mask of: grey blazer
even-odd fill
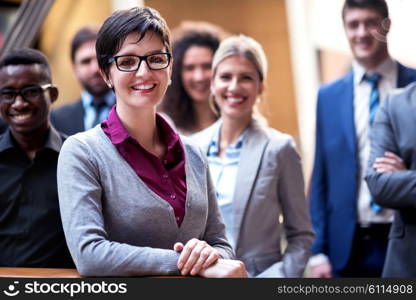
[[[291,137],[270,128],[264,128],[254,119],[249,126],[246,138],[242,148],[233,201],[234,218],[235,222],[233,228],[236,239],[235,251],[237,258],[244,262],[250,275],[261,277],[301,277],[306,263],[310,255],[310,249],[314,235],[311,228],[311,224],[304,192],[304,184],[301,166],[301,161]],[[217,128],[222,125],[220,119],[214,125],[190,137],[207,153],[209,145]],[[287,241],[287,246],[284,250],[281,245],[283,233],[285,233]],[[283,224],[279,223],[279,215],[283,215]]]
[[[386,259],[383,271],[383,277],[416,277],[416,258],[414,254],[416,250],[416,132],[416,83],[412,83],[405,88],[389,95],[378,111],[371,133],[371,154],[366,179],[371,193],[377,203],[385,207],[396,209],[394,219],[389,237],[389,242]],[[374,162],[375,158],[384,156],[385,151],[393,152],[404,160],[407,170],[381,174],[376,172],[371,166]]]

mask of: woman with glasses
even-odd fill
[[[264,119],[256,109],[256,104],[263,93],[267,71],[266,57],[261,45],[251,38],[242,35],[228,38],[221,43],[213,58],[211,90],[221,113],[221,119],[205,130],[192,137],[202,146],[208,158],[210,169],[217,194],[219,206],[225,221],[227,237],[235,250],[237,258],[242,260],[251,276],[262,277],[301,277],[308,258],[313,236],[304,193],[304,185],[300,158],[296,151],[292,137],[267,127]],[[284,250],[281,245],[283,230],[286,234],[287,246]],[[283,223],[279,220],[279,216],[283,216]]]
[[[221,28],[206,22],[196,22],[188,21],[182,23],[179,27],[173,30],[173,55],[174,59],[172,77],[172,83],[168,88],[164,99],[160,107],[161,111],[171,118],[177,129],[181,134],[188,135],[198,132],[212,125],[219,118],[210,107],[209,99],[210,93],[211,68],[212,60],[214,54],[219,45],[220,41],[225,35]]]
[[[164,19],[153,9],[145,7],[116,12],[105,21],[99,32],[96,44],[97,57],[102,76],[115,93],[116,103],[105,122],[86,132],[70,137],[63,146],[58,165],[58,185],[63,224],[68,245],[78,270],[84,276],[99,276],[199,275],[205,277],[245,276],[244,265],[240,262],[228,260],[233,257],[233,252],[225,237],[224,229],[209,176],[207,165],[199,149],[182,139],[156,111],[156,107],[163,97],[170,82],[172,64],[170,34]]]

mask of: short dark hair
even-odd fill
[[[51,72],[48,60],[46,56],[41,52],[37,50],[29,48],[24,48],[22,49],[14,50],[10,52],[0,60],[0,69],[1,69],[7,66],[14,65],[28,65],[39,64],[44,68],[45,72],[45,76],[44,80],[49,83],[51,82]]]
[[[92,26],[88,26],[81,28],[74,36],[71,43],[71,59],[73,64],[75,61],[75,56],[78,49],[84,44],[88,42],[94,41],[95,42],[97,38],[98,32],[98,28],[96,28]]]
[[[157,10],[149,7],[136,7],[126,10],[120,10],[115,12],[109,17],[104,22],[98,33],[96,44],[96,50],[98,63],[101,70],[107,75],[110,67],[108,61],[115,53],[119,51],[126,37],[131,33],[139,33],[139,42],[147,32],[151,31],[160,36],[167,52],[171,53],[171,47],[170,32],[166,22],[161,16]]]
[[[198,22],[188,21],[183,23],[172,31],[173,37],[173,57],[174,59],[172,75],[172,83],[168,88],[160,109],[168,115],[179,129],[189,131],[193,129],[196,125],[196,114],[193,107],[193,101],[186,91],[183,84],[182,79],[183,61],[185,54],[189,48],[193,46],[204,47],[210,49],[213,55],[219,46],[220,42],[227,34],[219,27],[210,23],[204,22]]]
[[[384,18],[389,18],[389,12],[387,4],[385,0],[346,0],[343,7],[342,12],[342,18],[344,19],[346,14],[346,10],[356,8],[363,9],[372,9],[376,11]]]

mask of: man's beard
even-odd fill
[[[81,82],[84,89],[89,93],[94,96],[101,96],[105,94],[110,90],[105,82],[102,78],[100,74],[95,74],[83,82]],[[93,84],[89,83],[94,79],[97,78],[98,75],[102,82],[99,83],[101,84]]]

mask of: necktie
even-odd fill
[[[101,120],[100,117],[101,111],[106,107],[106,103],[104,99],[102,98],[94,98],[92,104],[95,109],[95,118],[93,123],[92,124],[92,128],[99,124]]]
[[[378,84],[381,78],[382,77],[378,74],[373,74],[375,75],[365,75],[364,79],[368,82],[371,88],[370,96],[369,101],[369,125],[370,130],[375,118],[376,112],[379,106],[380,96],[378,88]],[[370,205],[371,209],[376,213],[377,213],[381,212],[382,208],[373,201],[372,197],[371,196]]]
[[[380,97],[379,91],[378,88],[378,84],[381,78],[382,77],[378,74],[373,74],[375,75],[365,75],[364,79],[368,82],[371,88],[370,98],[369,105],[369,118],[370,126],[372,125],[379,105]]]

